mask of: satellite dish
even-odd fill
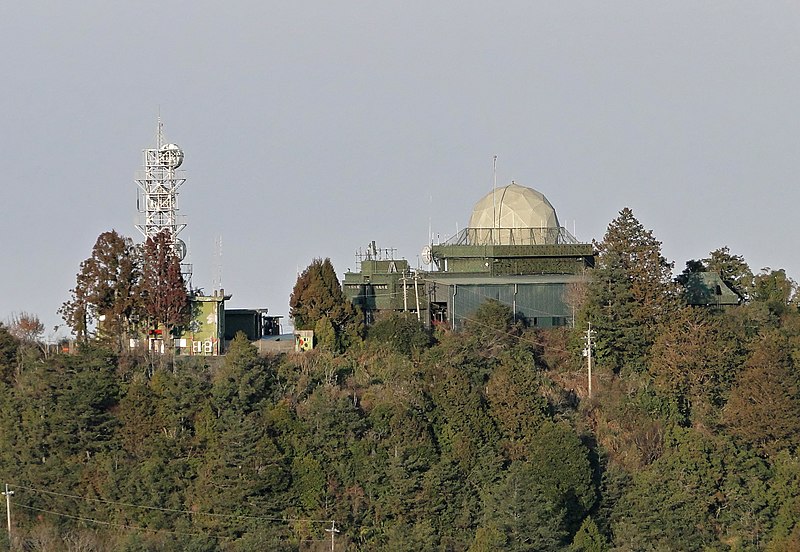
[[[423,246],[421,253],[421,257],[423,264],[430,265],[432,261],[432,253],[430,245]]]
[[[161,164],[171,169],[177,169],[182,164],[184,157],[184,152],[175,144],[166,144],[160,148],[160,158]]]
[[[174,247],[175,253],[178,257],[181,262],[185,259],[187,252],[187,247],[184,241],[180,239],[176,239]]]

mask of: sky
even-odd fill
[[[610,221],[626,206],[663,243],[662,251],[680,273],[686,262],[726,245],[754,269],[781,268],[800,281],[800,258],[797,254],[800,145],[800,3],[785,1],[508,1],[503,3],[459,1],[174,1],[0,2],[0,161],[1,322],[20,312],[34,313],[45,323],[47,336],[66,333],[56,309],[67,300],[80,265],[102,232],[113,229],[138,241],[135,174],[142,166],[142,149],[154,146],[159,112],[167,139],[184,149],[186,178],[177,202],[189,224],[180,236],[188,243],[194,285],[210,292],[217,279],[231,296],[229,308],[268,308],[271,314],[288,316],[288,300],[298,274],[315,258],[330,258],[340,275],[357,267],[354,254],[372,241],[416,265],[430,232],[443,240],[465,226],[475,203],[493,188],[492,158],[497,155],[497,186],[514,182],[540,190],[556,208],[561,223],[582,241],[601,240]]]

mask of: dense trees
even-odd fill
[[[80,342],[86,342],[92,333],[103,340],[110,340],[117,350],[121,350],[124,339],[129,333],[136,330],[139,322],[148,322],[151,327],[162,327],[169,331],[185,323],[189,314],[187,291],[181,272],[180,262],[170,246],[167,230],[147,240],[143,249],[133,244],[132,240],[113,231],[101,233],[94,245],[91,256],[82,262],[69,300],[58,310]]]
[[[485,302],[460,333],[441,331],[432,336],[414,320],[390,316],[373,327],[360,347],[360,318],[347,305],[329,262],[316,260],[298,280],[292,306],[296,322],[315,329],[324,346],[309,353],[262,357],[240,334],[222,359],[179,358],[167,369],[156,369],[136,356],[120,356],[93,340],[74,355],[45,356],[0,325],[0,477],[13,488],[14,545],[20,550],[168,551],[329,550],[331,521],[336,520],[336,550],[552,551],[785,551],[800,547],[800,320],[793,282],[784,271],[767,269],[754,277],[743,260],[722,247],[688,269],[715,270],[745,298],[742,306],[708,309],[682,305],[657,241],[626,208],[612,223],[600,248],[601,259],[580,302],[580,320],[596,328],[601,371],[595,395],[583,396],[584,365],[565,345],[583,334],[585,327],[533,331],[516,324],[508,308],[495,301]],[[125,328],[127,313],[99,300],[103,286],[96,282],[74,293],[69,310],[106,333]],[[119,259],[108,245],[126,242],[106,235],[82,282]],[[108,284],[123,272],[106,270]]]
[[[113,230],[101,234],[97,239],[90,257],[81,263],[75,288],[71,289],[71,299],[62,306],[60,312],[80,341],[85,341],[92,326],[100,322],[107,335],[121,335],[128,329],[137,312],[137,288],[139,280],[141,261],[140,253],[131,240]]]
[[[599,253],[597,267],[593,272],[581,316],[584,322],[591,323],[597,334],[596,342],[598,363],[613,373],[642,371],[646,357],[657,333],[658,326],[668,320],[677,307],[677,294],[671,275],[672,265],[661,255],[661,244],[635,217],[630,209],[625,207],[609,225],[603,240],[596,245]]]

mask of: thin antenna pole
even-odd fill
[[[497,155],[494,155],[493,158],[493,228],[499,227],[499,221],[497,220],[496,203],[496,183],[497,179],[496,177]]]
[[[414,284],[416,304],[416,309],[418,322],[421,321],[420,304],[419,298],[418,279],[418,274],[415,270],[414,275]]]
[[[12,528],[11,505],[11,497],[14,493],[14,491],[10,490],[8,484],[5,484],[5,491],[1,493],[6,496],[7,520],[7,527],[10,547],[12,544]]]
[[[429,196],[429,217],[428,240],[428,245],[432,245],[433,244],[432,239],[432,193],[430,193]]]

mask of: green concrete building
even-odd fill
[[[433,323],[446,324],[456,330],[475,313],[480,304],[489,299],[496,300],[511,307],[515,318],[533,327],[551,327],[571,324],[575,314],[567,301],[571,286],[578,286],[586,281],[586,270],[594,266],[596,254],[591,244],[581,243],[559,224],[555,209],[541,192],[513,183],[488,193],[475,205],[467,227],[446,242],[427,246],[423,254],[433,267],[424,275]]]
[[[225,347],[225,308],[224,303],[231,298],[231,295],[225,295],[224,290],[215,291],[211,296],[194,294],[190,296],[191,314],[191,321],[176,342],[176,352],[185,355],[216,356],[224,353]]]
[[[373,242],[366,254],[361,255],[359,272],[346,272],[343,283],[344,293],[366,313],[367,322],[371,323],[385,312],[409,312],[427,324],[442,324],[459,329],[487,299],[494,299],[509,306],[517,319],[533,327],[551,327],[572,324],[574,312],[568,301],[569,290],[586,282],[586,271],[594,266],[596,254],[591,244],[581,243],[559,224],[555,210],[541,192],[513,183],[488,193],[475,205],[467,227],[446,242],[425,246],[422,259],[431,269],[413,270],[405,259],[393,259],[390,250],[377,251]]]
[[[367,324],[372,324],[378,317],[392,313],[407,312],[425,322],[429,321],[428,308],[428,298],[423,277],[410,267],[406,259],[393,259],[392,250],[377,250],[373,241],[367,251],[359,255],[360,270],[356,272],[345,272],[343,290],[346,296],[364,312]]]

